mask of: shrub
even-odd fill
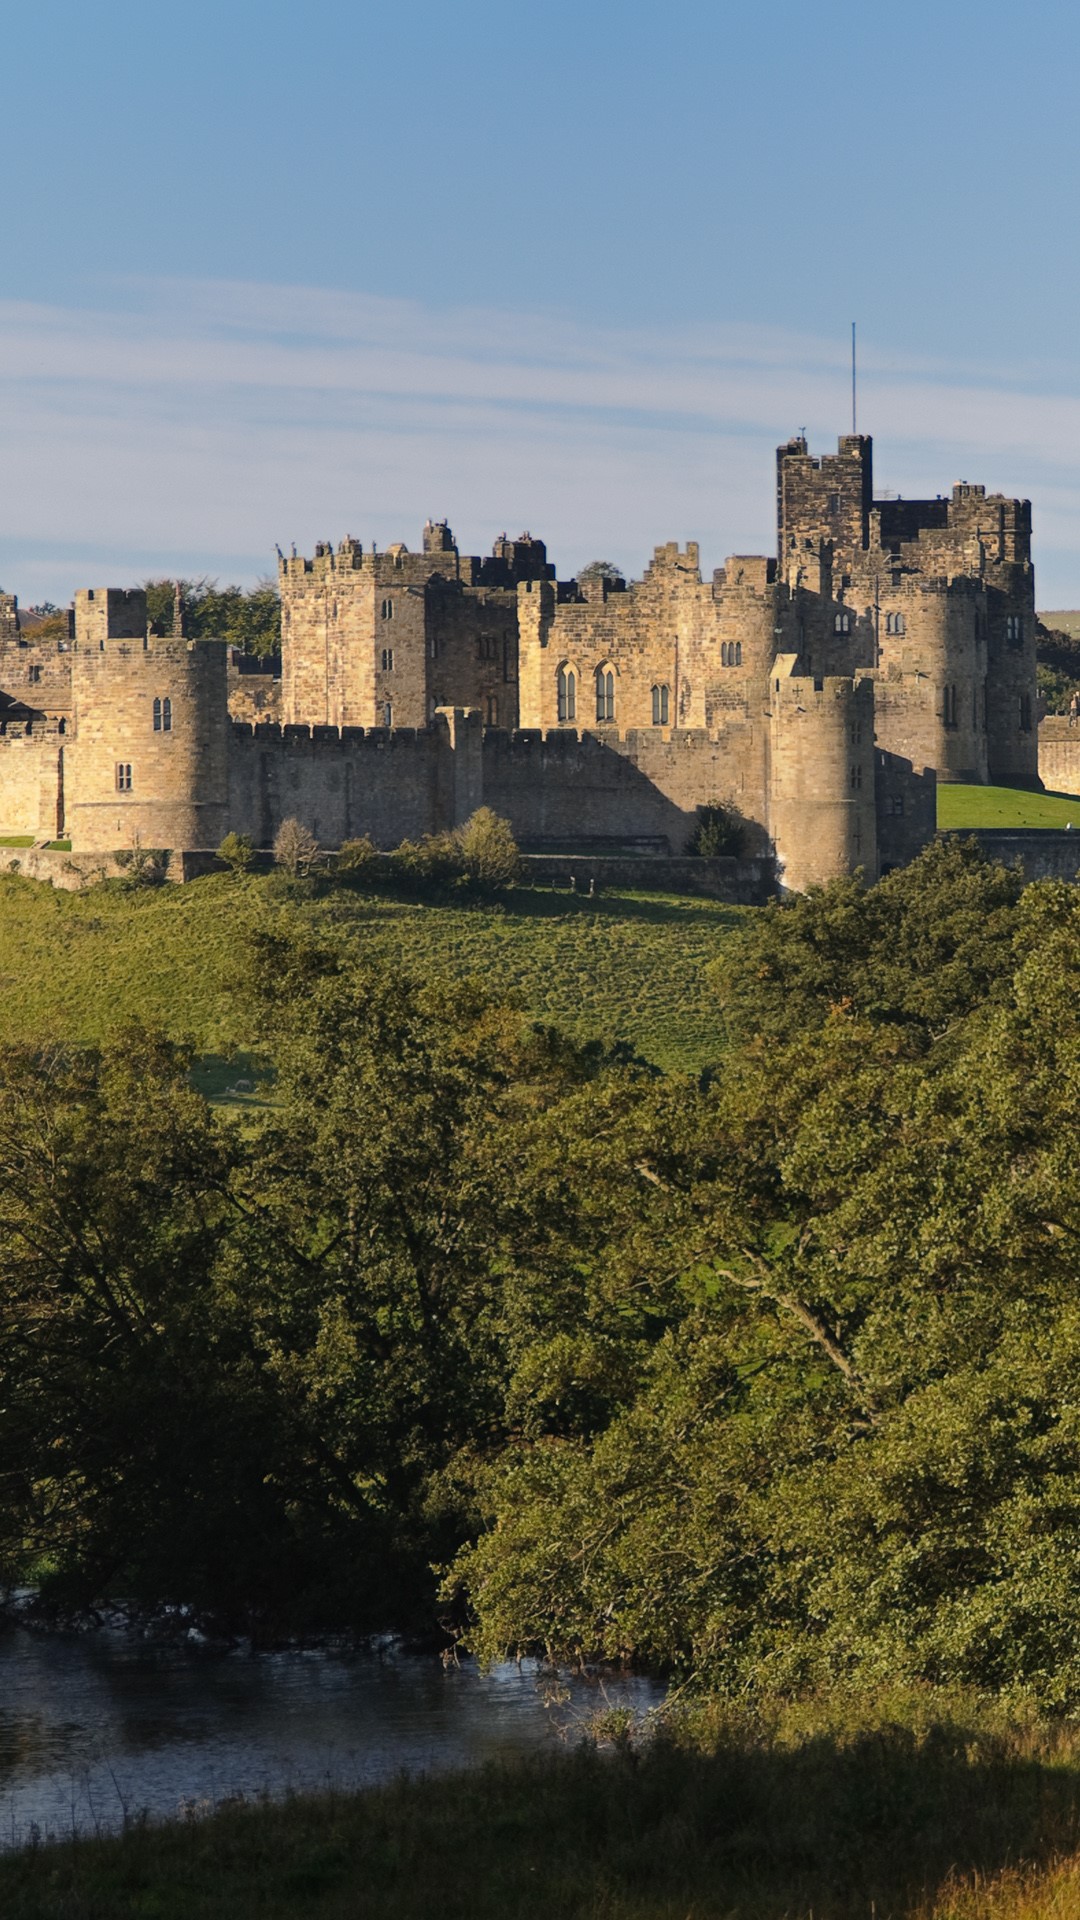
[[[117,865],[125,869],[120,884],[125,888],[133,890],[145,887],[160,885],[165,879],[168,856],[167,849],[146,848],[137,843],[132,848],[118,850],[115,856]]]
[[[224,837],[217,850],[217,856],[235,873],[244,873],[250,867],[253,856],[253,844],[250,836],[231,832]]]
[[[459,841],[454,834],[427,835],[419,842],[404,840],[391,856],[391,876],[409,886],[429,888],[456,882],[465,872],[464,859]]]
[[[317,857],[319,850],[318,843],[312,832],[297,819],[290,817],[283,821],[275,837],[273,850],[275,862],[289,878],[297,878],[307,873]]]
[[[458,831],[456,836],[466,875],[483,890],[490,891],[513,884],[519,876],[521,868],[520,854],[509,823],[489,808],[481,806]]]
[[[378,863],[378,852],[369,835],[343,842],[337,854],[335,864],[336,871],[357,880],[374,878]]]
[[[722,856],[738,856],[743,851],[744,837],[744,822],[736,809],[717,803],[699,806],[697,810],[697,823],[685,850],[692,855],[708,858]]]

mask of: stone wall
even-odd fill
[[[24,728],[0,734],[0,834],[6,837],[30,835],[42,839],[58,837],[62,810],[64,743],[54,732],[28,732]]]
[[[226,650],[223,643],[147,640],[105,640],[94,650],[78,645],[72,659],[74,740],[66,786],[65,824],[75,850],[108,850],[140,844],[147,847],[215,847],[227,832],[229,792]]]
[[[1043,786],[1050,792],[1080,795],[1080,722],[1074,723],[1066,716],[1047,716],[1041,721],[1038,731],[1038,773]]]
[[[381,849],[458,825],[481,804],[480,715],[459,712],[439,712],[431,728],[370,729],[236,724],[231,727],[229,743],[229,824],[233,830],[250,835],[256,846],[269,847],[283,819],[296,818],[325,846],[333,847],[348,839],[368,836]]]
[[[485,732],[483,742],[483,802],[510,821],[520,845],[534,851],[642,845],[677,856],[682,853],[697,823],[697,807],[714,802],[731,804],[747,817],[747,852],[765,851],[763,828],[746,809],[742,772],[756,762],[756,742],[749,724],[715,735],[696,730],[666,734],[659,730],[591,733],[567,728]]]
[[[870,882],[877,878],[878,865],[873,683],[868,679],[829,677],[809,680],[798,673],[795,656],[782,656],[774,665],[771,735],[770,823],[782,884],[788,890],[799,892],[861,868]]]
[[[1003,829],[980,829],[951,831],[941,834],[940,838],[958,841],[976,840],[985,858],[1022,868],[1026,880],[1055,879],[1073,882],[1080,878],[1080,806],[1078,806],[1075,831],[1036,829],[1023,830]]]
[[[589,888],[703,895],[733,904],[761,906],[776,895],[775,866],[771,858],[619,856],[532,854],[522,858],[525,882],[537,886],[588,894]]]

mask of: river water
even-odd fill
[[[159,1818],[210,1808],[226,1799],[372,1783],[407,1772],[439,1771],[554,1745],[599,1706],[628,1705],[642,1713],[660,1700],[661,1690],[645,1680],[606,1682],[602,1693],[582,1682],[561,1687],[558,1701],[535,1667],[507,1665],[488,1673],[387,1647],[363,1652],[289,1651],[259,1654],[194,1645],[149,1643],[126,1631],[44,1636],[12,1624],[0,1627],[0,1849],[35,1839],[116,1830],[140,1815]]]

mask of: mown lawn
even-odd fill
[[[1063,829],[1069,824],[1080,833],[1080,797],[993,786],[939,784],[937,791],[937,824],[939,829],[990,828],[1040,828]]]
[[[386,966],[422,974],[479,975],[495,990],[515,993],[527,1011],[582,1038],[623,1039],[664,1069],[697,1070],[718,1054],[722,1034],[702,975],[747,911],[692,897],[608,894],[594,900],[522,888],[490,906],[419,904],[335,889],[312,901],[281,902],[266,877],[217,875],[184,885],[132,891],[111,883],[71,895],[12,875],[0,875],[0,1040],[99,1042],[132,1019],[159,1025],[176,1037],[189,1036],[208,1061],[206,1092],[226,1096],[250,1070],[223,1064],[226,1056],[258,1045],[243,1006],[246,935],[269,918],[343,929],[360,952]]]

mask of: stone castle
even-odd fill
[[[498,540],[489,558],[461,555],[446,522],[426,525],[420,550],[368,551],[354,538],[279,560],[283,645],[280,680],[249,671],[219,642],[153,635],[141,590],[93,589],[77,593],[68,639],[37,645],[11,597],[0,596],[0,835],[70,841],[73,855],[143,848],[212,849],[233,829],[268,847],[284,818],[299,818],[327,848],[366,834],[383,847],[457,825],[483,803],[508,818],[526,851],[682,854],[703,806],[722,804],[742,817],[746,852],[772,855],[789,891],[862,867],[869,879],[910,859],[934,832],[936,780],[1039,785],[1031,505],[963,483],[935,499],[874,498],[871,439],[852,434],[819,459],[798,436],[777,450],[777,556],[735,556],[703,580],[696,544],[659,546],[641,580],[627,584],[610,570],[560,582],[539,539]]]

